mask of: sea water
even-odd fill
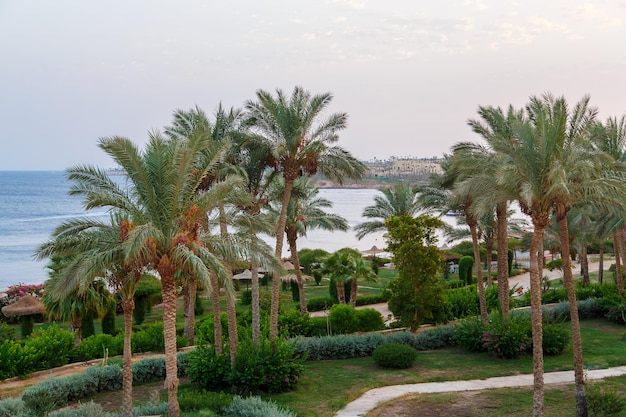
[[[70,184],[64,172],[0,171],[0,291],[11,285],[20,283],[31,284],[43,283],[48,277],[47,260],[38,261],[34,259],[34,254],[38,246],[50,239],[52,231],[63,222],[73,218],[88,216],[105,221],[109,218],[106,208],[88,212],[84,210],[80,197],[68,195]],[[382,194],[377,189],[321,189],[318,195],[333,202],[333,208],[326,211],[338,214],[346,218],[351,228],[366,220],[361,215],[364,208],[374,203],[374,197]],[[349,247],[359,250],[366,250],[375,245],[381,249],[386,245],[382,233],[368,235],[361,240],[357,239],[353,230],[346,232],[331,232],[314,230],[308,232],[307,236],[298,239],[298,248],[320,248],[331,252],[344,247]],[[285,241],[283,256],[289,256],[288,248]],[[263,238],[273,247],[274,238]],[[113,176],[114,181],[123,181],[123,176]]]

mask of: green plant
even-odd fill
[[[164,352],[164,344],[163,323],[156,322],[144,326],[142,331],[134,332],[131,337],[132,341],[133,352]]]
[[[117,304],[115,300],[111,297],[109,307],[102,319],[101,324],[102,329],[102,333],[114,336],[117,334],[116,323],[116,312]]]
[[[309,336],[311,331],[311,320],[308,315],[302,316],[298,310],[292,310],[287,312],[283,312],[279,315],[278,322],[282,335],[286,337]]]
[[[239,393],[250,393],[260,391],[272,393],[283,392],[292,389],[296,386],[303,371],[305,355],[301,353],[297,353],[294,342],[281,339],[270,340],[263,337],[258,345],[247,339],[241,342],[230,374],[229,381]]]
[[[358,326],[359,324],[356,316],[356,312],[355,308],[347,304],[334,304],[330,310],[330,320],[332,333],[341,334],[352,333],[359,330]]]
[[[7,398],[0,401],[0,417],[12,417],[20,415],[25,411],[25,407],[23,401],[19,398]]]
[[[336,303],[331,297],[312,297],[307,300],[307,310],[311,312],[316,311],[320,311],[325,310],[329,308]]]
[[[200,389],[207,390],[214,390],[224,388],[228,386],[228,380],[231,371],[230,358],[226,355],[215,355],[215,349],[211,346],[201,346],[189,353],[187,359],[187,373],[191,382]]]
[[[544,323],[542,327],[542,332],[543,336],[542,343],[544,354],[551,355],[557,355],[562,353],[569,343],[570,337],[570,333],[566,327],[560,324],[554,324]]]
[[[118,414],[103,411],[102,407],[98,404],[91,401],[85,404],[81,404],[75,409],[67,409],[58,411],[53,414],[54,417],[116,417]],[[138,415],[144,415],[142,414],[135,414]]]
[[[373,351],[372,356],[377,365],[386,368],[392,368],[403,369],[412,367],[417,357],[417,351],[410,346],[397,343],[387,343],[377,348]]]
[[[108,355],[112,357],[122,354],[123,348],[123,335],[112,336],[108,334],[99,334],[87,338],[82,341],[79,349],[81,358],[83,360],[88,360],[97,358],[101,358],[105,355],[105,350],[108,350]]]
[[[9,325],[3,322],[0,322],[0,343],[4,342],[6,340],[16,340],[15,329]]]
[[[221,412],[223,408],[228,407],[232,402],[232,395],[226,393],[192,389],[194,390],[179,390],[178,398],[180,407],[182,412],[205,410],[210,410],[216,412]]]
[[[365,308],[361,309],[355,310],[355,316],[357,323],[357,329],[362,332],[367,332],[376,331],[380,330],[384,328],[384,321],[382,316],[380,312],[372,308]]]
[[[296,414],[292,412],[277,406],[275,403],[268,401],[264,401],[259,397],[246,397],[234,396],[231,405],[225,408],[224,410],[229,416],[238,417],[296,417]]]
[[[479,352],[487,350],[483,341],[483,337],[485,334],[485,328],[479,318],[475,316],[464,320],[459,324],[455,326],[454,331],[455,339],[460,347],[469,352]]]
[[[529,314],[512,314],[507,318],[499,313],[490,315],[490,323],[487,324],[485,331],[482,337],[482,341],[487,351],[492,353],[499,358],[511,359],[526,351],[531,345],[532,340],[530,336],[531,325]]]
[[[81,316],[81,334],[83,338],[89,337],[96,334],[95,333],[94,316],[93,312],[89,310],[85,310]]]
[[[472,285],[472,270],[474,263],[474,258],[471,256],[462,256],[459,261],[459,279],[463,281],[467,285]]]
[[[626,404],[626,400],[622,395],[618,394],[615,390],[607,388],[600,388],[595,384],[588,384],[586,392],[586,397],[589,415],[593,417],[600,417],[613,416],[619,414],[624,408]]]
[[[75,354],[75,340],[74,336],[71,332],[61,329],[54,323],[45,329],[39,329],[32,334],[26,341],[25,348],[34,354],[33,361],[33,370],[43,370],[61,366],[68,364],[70,356]]]

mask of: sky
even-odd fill
[[[98,138],[124,135],[143,147],[151,131],[161,130],[171,122],[173,111],[198,106],[211,115],[220,102],[227,107],[242,108],[247,100],[255,100],[257,90],[290,92],[298,85],[314,94],[331,92],[334,98],[327,112],[348,112],[348,127],[341,132],[339,144],[362,160],[402,157],[441,157],[458,141],[478,141],[465,122],[475,117],[479,105],[522,107],[530,97],[548,92],[566,98],[572,105],[588,93],[601,119],[626,114],[626,0],[603,1],[551,0],[452,0],[428,1],[308,0],[174,1],[144,0],[95,2],[56,0],[0,0],[0,170],[62,170],[81,163],[113,168],[112,162],[97,146]]]

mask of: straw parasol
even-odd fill
[[[22,297],[17,301],[9,305],[3,307],[1,311],[6,316],[25,316],[37,314],[41,314],[45,313],[45,308],[43,303],[31,295],[27,294]]]
[[[289,261],[287,261],[283,263],[283,269],[287,271],[294,270],[295,270],[295,266]]]
[[[368,255],[376,255],[376,254],[384,252],[384,251],[380,249],[375,245],[370,248],[370,249],[362,251],[363,254]]]
[[[291,282],[289,281],[296,282],[297,278],[296,274],[290,273],[285,275],[281,276],[281,280],[285,282]],[[305,281],[313,280],[314,278],[311,276],[302,274],[302,279]]]

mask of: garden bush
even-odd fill
[[[361,309],[355,310],[355,316],[357,323],[357,330],[363,332],[368,332],[382,330],[384,327],[384,321],[382,316],[380,312],[372,308],[365,308]]]
[[[444,296],[450,312],[452,316],[448,319],[459,319],[471,316],[476,316],[479,312],[479,302],[476,284],[444,291]]]
[[[104,334],[95,335],[82,340],[79,350],[82,360],[87,360],[104,357],[105,353],[105,349],[108,349],[108,356],[115,356],[123,354],[123,335],[121,334],[114,336],[102,333]]]
[[[377,348],[373,351],[372,356],[377,365],[386,368],[391,368],[404,369],[412,367],[417,357],[417,351],[410,346],[404,344],[394,343],[387,343]]]
[[[464,320],[459,324],[455,326],[455,339],[460,347],[469,352],[479,352],[487,350],[482,339],[485,332],[485,329],[480,318],[475,316]]]
[[[412,346],[418,351],[431,350],[441,348],[454,346],[457,344],[454,336],[455,332],[454,328],[451,326],[446,327],[439,327],[429,330],[422,331],[414,336]]]
[[[74,336],[71,332],[61,329],[55,323],[44,329],[39,329],[32,334],[26,341],[24,347],[32,356],[32,367],[28,372],[48,369],[65,365],[69,362],[71,355],[75,355],[75,340]]]
[[[303,338],[297,339],[295,347],[297,353],[306,354],[308,360],[344,359],[370,356],[374,349],[385,343],[385,336],[376,333],[361,335],[344,335]]]
[[[310,332],[306,336],[310,337],[319,336],[327,336],[329,333],[329,321],[328,317],[313,317],[309,319],[310,328]]]
[[[311,312],[316,311],[322,311],[328,309],[336,303],[329,297],[312,297],[307,300],[307,310]]]
[[[279,339],[270,340],[263,337],[259,344],[254,344],[250,338],[241,342],[228,380],[235,388],[238,393],[252,393],[260,391],[271,393],[280,393],[295,388],[304,369],[304,362],[306,355],[296,351],[294,341]]]
[[[355,332],[359,330],[358,326],[359,324],[356,316],[356,312],[355,308],[348,304],[336,304],[331,307],[329,316],[330,320],[331,330],[333,334],[347,334]]]
[[[384,290],[379,294],[373,295],[357,296],[356,301],[356,305],[359,306],[369,305],[373,304],[384,303],[388,301],[391,294],[390,290]]]
[[[617,415],[623,410],[626,404],[626,399],[612,388],[600,388],[595,384],[588,384],[586,392],[586,398],[589,415],[591,417],[605,417]]]
[[[108,334],[114,336],[118,333],[116,327],[116,315],[117,303],[114,298],[111,297],[109,306],[107,311],[103,317],[101,323],[102,334]]]
[[[569,343],[570,337],[570,333],[567,328],[567,327],[562,324],[554,324],[544,323],[542,327],[542,333],[543,337],[542,341],[543,351],[545,355],[560,355]]]
[[[164,352],[164,346],[163,323],[159,322],[149,324],[145,325],[141,331],[134,332],[131,337],[131,341],[133,349],[133,352],[139,353],[144,352]]]
[[[295,413],[277,406],[275,403],[263,400],[259,397],[246,397],[234,396],[231,405],[225,408],[224,411],[227,415],[235,417],[296,417]]]
[[[507,319],[499,313],[490,315],[490,321],[485,327],[485,331],[482,338],[483,343],[487,351],[493,353],[496,357],[509,359],[514,358],[528,350],[531,346],[532,340],[530,336],[531,323],[529,314],[511,314]]]
[[[232,402],[232,395],[227,393],[201,390],[179,390],[178,397],[179,406],[182,412],[186,412],[204,410],[210,410],[214,412],[221,412],[223,408],[228,407]]]
[[[299,310],[292,310],[290,311],[281,313],[278,318],[278,326],[283,336],[289,338],[299,336],[309,336],[311,333],[311,320],[308,315],[302,316]]]
[[[187,359],[187,374],[191,382],[196,386],[203,390],[214,390],[228,387],[229,383],[228,381],[231,370],[230,357],[227,355],[216,355],[213,346],[201,346],[193,351],[189,352]]]
[[[462,256],[459,261],[459,279],[463,281],[467,285],[471,285],[473,280],[472,275],[472,270],[474,263],[474,258],[471,256]]]
[[[99,404],[92,401],[84,404],[80,404],[76,409],[68,409],[60,410],[51,414],[51,416],[56,417],[116,417],[119,415],[116,413],[105,412]],[[147,415],[145,414],[135,414],[138,415]]]
[[[16,340],[16,334],[15,329],[11,326],[3,322],[0,322],[0,343],[4,342],[6,340]]]
[[[209,344],[214,344],[214,317],[212,313],[205,318],[195,324],[196,345]],[[220,316],[223,338],[228,339],[228,316],[226,312],[222,312]]]
[[[22,414],[26,409],[23,401],[19,398],[7,398],[0,401],[0,417],[13,417]]]

